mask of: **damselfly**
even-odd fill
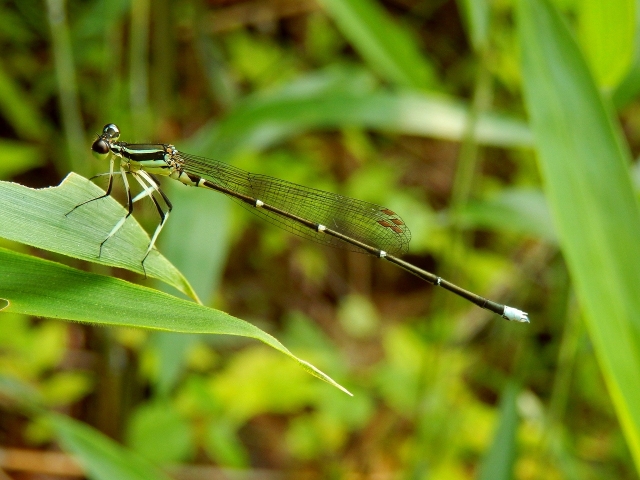
[[[113,228],[100,246],[100,253],[105,242],[119,230],[133,211],[133,203],[148,196],[159,213],[160,221],[152,236],[142,261],[142,267],[167,219],[172,207],[154,175],[166,176],[180,181],[186,185],[211,189],[225,194],[274,224],[290,232],[322,244],[345,248],[385,259],[430,283],[442,287],[483,308],[498,314],[511,321],[529,322],[527,313],[486,299],[405,261],[397,257],[407,252],[410,239],[410,231],[400,216],[388,208],[328,192],[302,186],[269,176],[250,173],[222,162],[186,154],[167,144],[135,144],[119,141],[120,132],[116,124],[107,124],[92,146],[93,154],[100,159],[110,158],[108,187],[105,194],[78,205],[73,209],[111,194],[114,175],[121,174],[126,191],[128,212]],[[132,199],[127,175],[131,175],[141,186],[143,191]],[[115,158],[119,158],[119,172],[114,172]]]

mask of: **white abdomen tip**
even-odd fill
[[[505,306],[504,311],[502,315],[506,320],[510,321],[514,321],[522,323],[529,323],[528,313],[522,311],[511,307]]]

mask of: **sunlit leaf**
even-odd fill
[[[0,178],[7,178],[26,171],[42,164],[44,160],[41,149],[35,145],[22,142],[18,142],[2,139],[0,142]]]
[[[640,468],[640,391],[637,372],[640,365],[640,275],[640,254],[637,246],[640,235],[640,214],[632,185],[629,169],[631,158],[613,114],[601,97],[584,58],[565,23],[547,0],[520,0],[518,4],[518,25],[522,55],[524,93],[536,141],[539,163],[544,180],[544,185],[561,246],[581,304],[597,357],[636,465]]]
[[[634,55],[635,47],[636,17],[636,0],[609,0],[605,2],[598,0],[583,0],[578,3],[579,7],[578,12],[579,16],[578,20],[581,45],[587,59],[593,70],[597,83],[605,87],[615,87],[628,71]]]
[[[99,325],[115,325],[178,332],[236,335],[257,339],[292,358],[309,373],[348,393],[344,388],[309,363],[295,356],[273,337],[251,324],[222,312],[171,296],[162,292],[126,282],[122,280],[80,271],[60,264],[17,253],[0,248],[0,297],[8,302],[6,311],[31,315],[69,320]]]
[[[111,196],[86,204],[70,213],[75,206],[104,194],[103,190],[84,178],[72,173],[57,187],[41,189],[31,189],[15,183],[0,182],[0,237],[92,262],[128,269],[143,274],[141,261],[149,242],[149,236],[133,217],[129,217],[119,232],[105,243],[100,256],[100,244],[107,236],[113,227],[126,213],[125,209]],[[154,248],[145,262],[146,275],[162,280],[193,298],[197,297],[188,282],[176,268]]]
[[[631,65],[626,75],[622,81],[618,83],[612,94],[612,98],[617,108],[625,106],[630,101],[635,98],[640,90],[640,8],[636,8],[635,13],[635,26],[634,49],[633,57]]]
[[[375,87],[368,78],[350,70],[310,75],[278,90],[248,98],[220,122],[203,128],[190,143],[199,153],[221,159],[227,158],[239,150],[260,150],[312,129],[334,129],[352,126],[391,133],[423,136],[451,140],[460,140],[463,136],[468,114],[468,106],[463,102],[445,95],[424,93],[416,90],[404,90],[397,92],[389,92]],[[491,112],[480,114],[474,138],[481,144],[500,146],[530,146],[532,139],[527,124],[523,121],[508,115]]]

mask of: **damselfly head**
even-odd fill
[[[117,141],[120,135],[120,131],[118,127],[114,124],[108,124],[104,126],[102,136],[107,138],[113,141]]]
[[[120,129],[114,124],[106,124],[103,128],[103,132],[93,143],[91,148],[95,157],[101,160],[105,159],[108,155],[110,151],[110,143],[118,140],[120,135]]]
[[[106,158],[110,151],[109,145],[105,139],[101,136],[93,143],[91,149],[93,154],[97,159],[102,160]]]

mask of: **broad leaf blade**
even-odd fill
[[[0,298],[10,302],[5,311],[29,315],[63,319],[101,325],[112,325],[178,332],[235,335],[257,339],[294,359],[306,370],[313,375],[348,393],[345,389],[307,362],[296,357],[273,337],[251,324],[220,311],[209,308],[151,289],[110,277],[88,273],[56,263],[2,249],[0,249]]]
[[[640,214],[629,174],[630,154],[621,137],[619,126],[613,121],[613,114],[601,98],[583,56],[564,22],[547,0],[519,0],[518,24],[522,57],[525,97],[534,133],[547,196],[557,229],[558,237],[581,303],[591,338],[621,424],[636,464],[640,467],[640,394],[638,370],[640,366],[640,274],[640,257],[638,246],[640,235]]]
[[[86,204],[67,215],[76,205],[104,194],[103,190],[77,174],[71,173],[59,186],[42,189],[32,189],[11,182],[0,182],[0,236],[15,241],[84,260],[127,269],[139,273],[143,273],[141,261],[149,242],[149,236],[131,215],[118,233],[103,245],[102,254],[98,256],[100,243],[105,239],[113,227],[127,212],[112,196]],[[167,259],[154,249],[145,262],[146,275],[162,280],[195,299],[197,296],[185,278]]]

